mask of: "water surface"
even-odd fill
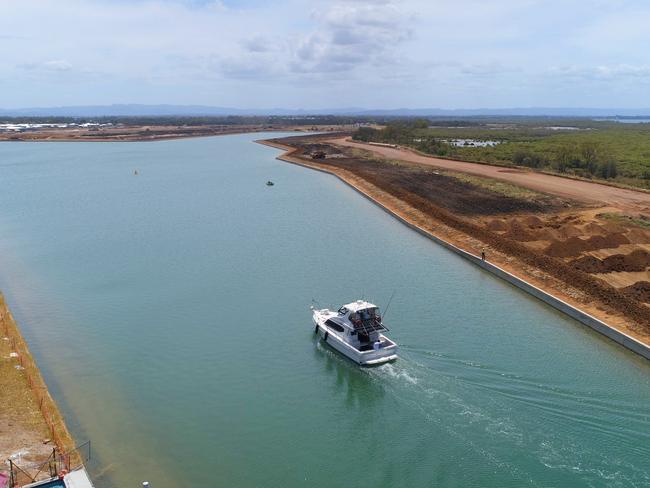
[[[78,441],[91,439],[95,458],[91,466],[98,488],[136,486],[147,478],[155,488],[186,486],[287,487],[395,487],[647,486],[650,482],[650,368],[647,362],[473,266],[403,226],[331,176],[274,160],[277,150],[251,143],[259,134],[145,143],[9,143],[0,145],[0,285]],[[401,359],[393,365],[361,370],[314,340],[308,307],[313,298],[328,307],[362,296],[384,305],[393,291],[397,291],[387,316],[392,336],[401,346]]]

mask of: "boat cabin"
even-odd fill
[[[371,303],[359,300],[345,305],[340,308],[336,316],[330,318],[326,321],[326,325],[340,333],[344,333],[348,341],[354,346],[361,351],[368,350],[379,347],[380,335],[381,331],[388,331],[387,327],[383,325],[379,309],[377,306]]]

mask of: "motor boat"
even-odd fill
[[[358,300],[343,306],[336,311],[325,309],[316,309],[312,307],[315,332],[331,347],[358,364],[368,366],[383,364],[397,359],[398,345],[382,334],[389,329],[383,324],[379,309],[376,305],[362,300]]]

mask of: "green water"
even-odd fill
[[[92,440],[92,469],[97,487],[136,487],[146,478],[155,487],[473,487],[637,487],[650,485],[650,364],[415,234],[332,177],[275,160],[276,150],[251,143],[260,134],[147,143],[8,143],[0,145],[0,284],[78,441]],[[387,316],[392,336],[401,346],[401,360],[376,369],[360,369],[314,340],[308,307],[313,297],[323,306],[334,306],[363,296],[384,305],[393,291],[397,291]]]

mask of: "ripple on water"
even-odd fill
[[[540,482],[540,466],[555,473],[542,475],[561,480],[566,475],[574,476],[589,486],[642,486],[650,480],[650,472],[646,460],[650,459],[650,432],[648,428],[648,409],[633,402],[578,389],[569,389],[543,378],[501,370],[487,364],[450,356],[441,352],[401,346],[402,354],[397,362],[372,370],[371,374],[391,385],[390,391],[403,405],[418,411],[426,419],[437,424],[456,441],[465,444],[495,468],[506,469],[515,477],[533,486],[546,486]],[[506,453],[513,449],[521,450],[534,468],[528,471],[508,460]],[[638,460],[638,464],[603,454],[615,444]],[[486,436],[480,441],[471,433],[479,427]],[[593,439],[586,443],[582,438],[586,431],[593,431]],[[489,392],[489,401],[485,401],[485,392]]]
[[[222,486],[303,486],[306,478],[313,487],[349,486],[351,471],[364,474],[353,481],[361,488],[379,487],[536,486],[644,486],[650,470],[650,369],[625,352],[409,230],[332,177],[274,160],[278,152],[249,142],[260,134],[154,143],[0,145],[0,167],[4,184],[0,199],[0,280],[48,379],[53,378],[65,414],[81,440],[90,438],[101,462],[114,467],[114,486],[134,486],[145,476],[158,488],[174,488],[180,472],[187,486],[212,486],[216,477]],[[307,307],[312,297],[337,305],[364,291],[387,300],[396,288],[390,337],[402,344],[398,362],[363,370],[313,338]],[[361,239],[349,228],[361,221],[368,239]],[[133,179],[133,162],[137,160],[141,175]],[[271,192],[264,185],[270,178],[277,183]]]

